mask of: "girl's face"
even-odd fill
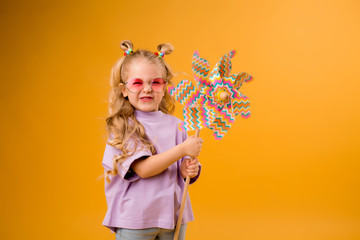
[[[144,59],[136,59],[126,67],[126,77],[125,82],[127,83],[125,88],[123,88],[122,92],[124,97],[128,97],[131,104],[136,110],[147,112],[154,111],[158,111],[162,99],[165,93],[166,89],[166,85],[164,85],[164,89],[159,92],[159,88],[158,84],[163,81],[163,73],[164,69],[159,65],[148,61]],[[133,90],[134,88],[139,90],[135,91]],[[153,89],[151,84],[153,81]],[[142,84],[142,88],[138,85]]]

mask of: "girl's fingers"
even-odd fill
[[[187,166],[198,165],[198,159],[196,158],[191,159],[187,158],[185,159]]]
[[[192,178],[197,176],[197,173],[188,173],[188,176]]]
[[[197,162],[194,163],[192,162],[187,166],[193,168],[199,167],[199,163]]]
[[[199,168],[198,166],[192,166],[187,169],[187,173],[190,177],[194,177],[198,174]]]
[[[199,162],[197,158],[189,159],[191,158],[187,158],[183,161],[186,161],[186,172],[188,176],[192,178],[197,176],[197,175],[199,171]]]
[[[197,158],[193,158],[191,161],[191,164],[195,164],[198,163],[198,159]]]
[[[187,168],[188,173],[190,171],[197,171],[200,169],[198,168],[199,167],[193,166],[190,168],[191,167]]]
[[[198,165],[191,165],[186,168],[188,169],[198,169]]]

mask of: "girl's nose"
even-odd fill
[[[146,92],[151,92],[152,90],[151,84],[149,83],[144,83],[143,91]]]

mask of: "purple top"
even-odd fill
[[[182,191],[184,189],[185,183],[180,173],[180,166],[182,159],[180,159],[161,173],[149,178],[140,178],[135,172],[128,172],[131,164],[136,160],[142,157],[151,156],[152,154],[148,149],[142,149],[137,151],[134,155],[126,159],[119,168],[119,175],[114,176],[110,175],[111,183],[105,182],[105,192],[108,209],[103,224],[113,231],[117,228],[142,229],[156,227],[170,229],[175,227],[181,203]],[[187,132],[178,130],[178,125],[181,121],[177,118],[159,111],[155,112],[144,112],[136,110],[135,115],[137,119],[145,128],[147,135],[154,145],[158,154],[159,153],[166,151],[183,142],[187,137]],[[112,159],[114,155],[119,155],[122,151],[107,144],[106,146],[102,164],[105,170],[111,170],[113,165]],[[182,220],[182,224],[186,223],[194,219],[190,201],[188,194]],[[199,176],[201,168],[197,177],[191,179],[190,183],[195,182]]]

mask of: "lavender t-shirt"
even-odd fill
[[[156,227],[169,229],[173,229],[176,223],[181,201],[182,192],[185,184],[183,179],[180,174],[180,166],[182,159],[180,159],[158,175],[148,178],[141,178],[133,172],[128,172],[130,166],[136,159],[153,155],[148,149],[141,149],[132,156],[126,159],[119,168],[119,175],[112,176],[110,184],[105,181],[105,192],[108,209],[103,224],[113,231],[117,228],[142,229]],[[154,145],[158,154],[159,153],[166,151],[183,142],[187,137],[187,132],[178,130],[179,119],[173,116],[164,113],[160,111],[154,112],[144,112],[136,110],[135,115],[137,119],[145,128],[147,135]],[[113,165],[113,156],[121,154],[120,150],[107,144],[106,146],[102,164],[106,171],[112,169]],[[189,196],[187,196],[182,222],[182,224],[194,220]],[[195,182],[199,176],[200,170],[198,176],[192,178],[190,183]]]

